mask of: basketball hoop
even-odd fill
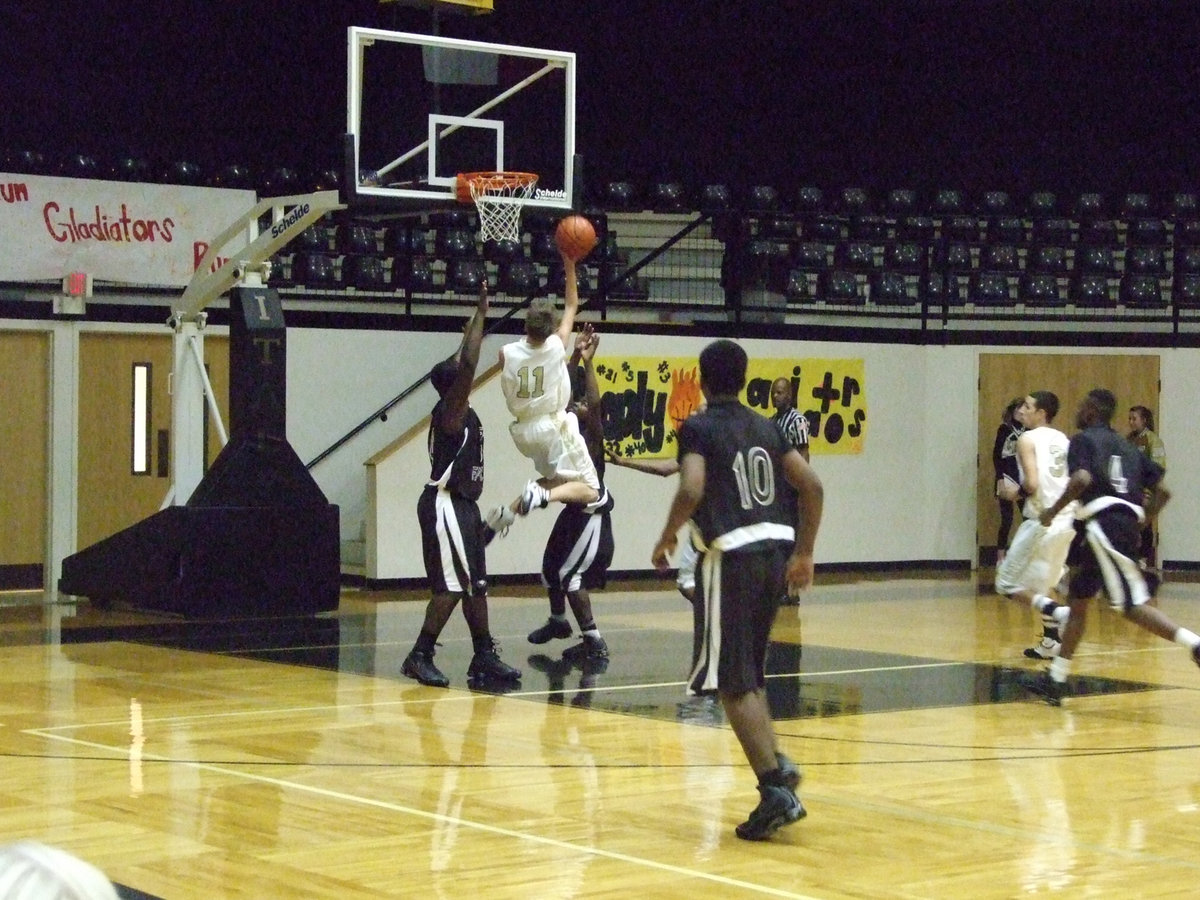
[[[480,222],[480,236],[483,241],[520,240],[519,222],[522,209],[525,203],[533,194],[538,178],[537,174],[518,172],[478,172],[457,174],[456,193],[458,201],[465,204],[474,203],[478,211]]]

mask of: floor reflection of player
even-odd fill
[[[1002,763],[1004,776],[1013,797],[1017,813],[1036,836],[1022,842],[1026,852],[1015,861],[1019,872],[1017,879],[1027,894],[1051,893],[1065,890],[1075,879],[1073,873],[1077,860],[1075,837],[1072,830],[1067,791],[1062,771],[1063,759],[1060,754],[1071,749],[1075,723],[1068,712],[1056,728],[1046,734],[1036,734],[1036,743],[1050,753],[1032,760],[1005,756]]]

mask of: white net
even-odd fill
[[[480,234],[483,241],[520,240],[519,225],[521,212],[525,201],[533,194],[538,176],[530,173],[502,172],[475,173],[465,176],[478,211],[480,222]]]

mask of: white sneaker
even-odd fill
[[[511,525],[515,522],[516,514],[508,505],[502,505],[494,508],[485,516],[485,523],[497,535],[502,537],[506,535]]]
[[[536,480],[531,480],[525,487],[519,505],[519,514],[523,516],[528,514],[534,508],[545,508],[549,502],[549,491],[540,485]]]

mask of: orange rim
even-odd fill
[[[474,185],[477,190],[481,188],[491,191],[510,190],[532,186],[538,179],[538,175],[533,173],[508,171],[484,172],[460,173],[456,176],[456,195],[459,202],[469,204],[474,202],[470,186]]]

